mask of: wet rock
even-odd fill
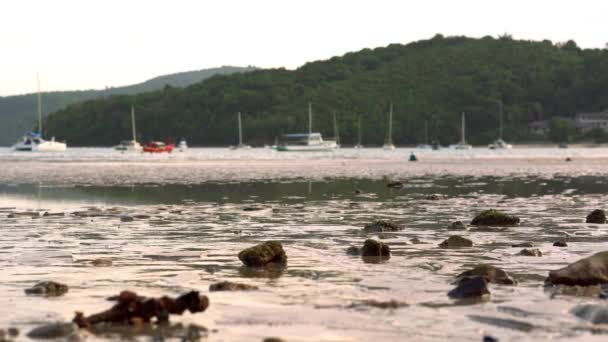
[[[399,231],[404,229],[404,227],[398,224],[388,221],[378,220],[364,226],[364,231],[367,232],[390,232]]]
[[[537,248],[531,248],[529,249],[525,248],[527,249],[522,249],[517,255],[524,256],[541,257],[543,255],[541,251]]]
[[[27,217],[34,218],[38,218],[40,217],[40,213],[38,212],[13,212],[6,217],[10,218]]]
[[[280,338],[276,337],[266,337],[268,338],[263,338],[265,339],[261,342],[286,342],[286,341]]]
[[[490,209],[484,211],[478,215],[471,221],[470,225],[477,225],[500,226],[508,226],[515,225],[519,224],[520,220],[518,217],[506,214],[500,211],[494,209]]]
[[[121,222],[133,222],[134,220],[134,218],[130,216],[121,216],[120,219]]]
[[[352,192],[356,195],[358,195],[363,193],[363,191],[359,189],[356,189]]]
[[[238,253],[238,257],[245,265],[253,267],[260,267],[270,263],[286,263],[287,257],[281,243],[277,241],[268,241],[246,249]]]
[[[390,250],[389,246],[381,242],[371,239],[367,239],[364,243],[364,245],[361,250],[361,255],[364,257],[373,257],[390,258]]]
[[[112,266],[113,263],[111,259],[99,258],[100,259],[95,259],[91,261],[91,263],[93,266],[100,267],[105,267]]]
[[[586,219],[586,223],[603,224],[607,223],[606,216],[604,210],[599,209],[595,209],[591,213],[587,215]]]
[[[554,241],[553,246],[560,247],[566,247],[568,246],[565,240],[560,240],[555,242]]]
[[[260,289],[256,286],[246,284],[230,282],[228,281],[225,281],[221,282],[217,282],[219,283],[212,284],[208,287],[210,292],[219,291],[245,291],[256,290]]]
[[[65,216],[65,213],[61,212],[44,212],[43,217],[61,217]]]
[[[608,283],[608,251],[601,252],[575,262],[563,268],[549,272],[549,276],[546,281],[547,284],[577,285],[584,286],[594,285]]]
[[[485,278],[480,276],[475,276],[473,277],[465,277],[460,280],[457,287],[448,292],[448,296],[455,299],[478,298],[490,295]]]
[[[246,211],[259,211],[264,209],[263,207],[251,206],[247,207],[245,207],[241,210],[248,212]]]
[[[68,287],[67,285],[51,281],[44,281],[36,284],[32,287],[24,290],[26,294],[38,295],[51,296],[60,296],[68,292]]]
[[[404,185],[402,182],[398,181],[392,181],[388,183],[385,185],[389,188],[397,189],[401,189],[405,186]]]
[[[435,194],[430,194],[432,195],[428,195],[424,198],[427,200],[434,201],[441,200],[442,198],[442,196]]]
[[[552,299],[558,296],[564,296],[587,297],[596,297],[603,298],[606,293],[600,285],[583,286],[579,286],[559,285],[551,286],[551,284],[546,284],[550,286],[545,286],[545,291],[549,292]]]
[[[136,219],[140,220],[147,219],[151,218],[151,216],[146,214],[137,214],[139,215],[134,215],[133,218]]]
[[[17,337],[20,333],[19,329],[14,327],[9,327],[7,330],[9,337],[13,337],[11,338]]]
[[[457,235],[453,235],[441,243],[439,245],[440,248],[447,249],[463,248],[468,247],[472,247],[474,243],[470,240],[461,236]]]
[[[484,342],[497,342],[500,341],[496,338],[492,336],[486,335],[485,335],[482,340]]]
[[[465,224],[463,222],[459,221],[455,221],[455,222],[450,223],[447,228],[449,230],[467,230],[467,228]]]
[[[578,305],[569,311],[574,315],[580,318],[588,321],[594,324],[608,324],[608,308],[604,305],[588,304],[583,305]]]
[[[64,323],[56,322],[58,323],[53,323],[34,328],[27,335],[28,337],[36,339],[50,339],[65,338],[71,335],[76,333],[78,329],[77,325],[73,323]]]
[[[528,248],[535,247],[536,245],[532,243],[528,242],[522,242],[524,243],[520,243],[512,244],[511,247],[522,248]]]
[[[508,274],[508,273],[501,269],[487,264],[483,264],[477,266],[470,270],[463,272],[456,277],[457,281],[463,278],[468,277],[481,276],[489,283],[501,284],[506,285],[514,285],[518,283],[512,278]]]
[[[572,158],[568,157],[564,160],[567,162],[571,162],[572,160]]]
[[[368,307],[372,307],[382,309],[397,309],[410,306],[407,303],[394,300],[385,301],[369,300],[365,300],[360,302],[349,305],[349,308]]]
[[[417,238],[413,238],[409,240],[411,241],[410,242],[413,244],[424,244],[425,242]]]
[[[346,254],[349,255],[353,256],[357,256],[361,255],[361,248],[355,246],[351,246],[346,249]]]

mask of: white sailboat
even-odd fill
[[[357,144],[353,147],[356,149],[361,149],[363,148],[362,141],[361,124],[361,116],[359,116],[358,121],[358,137]]]
[[[67,150],[67,144],[62,142],[56,141],[54,136],[50,141],[43,139],[42,134],[42,103],[39,77],[38,80],[38,132],[28,132],[23,136],[21,140],[14,144],[12,148],[16,151],[50,152],[62,152]]]
[[[499,138],[493,142],[494,143],[488,145],[489,150],[490,149],[511,149],[512,145],[507,143],[502,139],[503,133],[503,124],[502,120],[503,114],[503,105],[501,100],[499,103]]]
[[[188,147],[186,140],[182,137],[179,142],[178,147],[177,147],[180,152],[184,152],[187,151]]]
[[[424,143],[422,144],[417,145],[417,148],[424,149],[432,149],[432,147],[428,142],[428,123],[426,120],[424,123],[425,130],[425,134]]]
[[[293,152],[297,151],[302,152],[306,151],[311,152],[323,152],[332,151],[337,148],[336,141],[329,140],[325,141],[323,139],[321,133],[312,133],[312,106],[310,102],[308,105],[309,127],[308,133],[286,134],[282,135],[281,138],[276,147],[276,151],[289,152]]]
[[[242,113],[238,112],[238,137],[239,141],[238,145],[234,146],[230,146],[230,149],[234,150],[239,149],[250,149],[251,147],[250,145],[244,144],[243,145],[242,131],[242,127],[241,114]]]
[[[336,144],[336,148],[340,148],[340,137],[339,132],[336,115],[334,111],[333,115],[333,119],[334,135],[334,139]]]
[[[394,150],[395,146],[392,141],[392,123],[393,109],[393,105],[391,102],[390,106],[389,115],[389,123],[386,141],[385,142],[382,148],[386,150]]]
[[[119,145],[114,146],[114,150],[126,152],[126,151],[131,152],[142,152],[143,148],[140,143],[136,139],[136,132],[135,117],[134,108],[135,107],[131,106],[131,112],[132,134],[132,140],[127,140],[121,141]]]
[[[450,145],[450,148],[460,150],[467,150],[472,149],[472,145],[466,143],[465,136],[465,114],[466,113],[462,112],[461,117],[461,139],[459,143],[457,144]]]

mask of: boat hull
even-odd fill
[[[45,141],[41,143],[32,147],[32,151],[37,152],[62,152],[66,151],[67,147],[68,146],[64,143],[55,141]]]

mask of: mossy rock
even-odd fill
[[[246,249],[238,253],[238,257],[245,265],[253,267],[260,267],[270,263],[287,263],[287,257],[281,243],[277,241],[268,241]]]
[[[26,294],[36,295],[51,296],[60,296],[68,292],[68,287],[67,285],[51,281],[44,281],[36,284],[32,287],[24,290]]]
[[[506,214],[500,211],[494,209],[490,209],[484,211],[478,215],[471,221],[470,225],[495,226],[507,226],[516,225],[520,223],[520,219],[518,217]]]
[[[457,280],[467,277],[482,276],[489,283],[501,284],[506,285],[513,285],[518,284],[508,273],[501,269],[487,264],[482,264],[477,266],[470,270],[463,272],[456,277]]]
[[[390,232],[399,231],[404,229],[404,227],[400,225],[393,222],[381,220],[378,220],[364,226],[364,231],[367,232]]]
[[[439,244],[439,247],[443,249],[451,249],[460,248],[471,247],[473,246],[473,242],[471,240],[458,235],[453,235]]]
[[[604,211],[605,210],[598,209],[591,211],[591,213],[587,215],[586,219],[586,223],[603,224],[607,223],[606,215]]]

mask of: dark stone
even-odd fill
[[[424,198],[427,200],[435,201],[440,200],[443,198],[439,195],[435,194],[430,194],[432,195],[428,195]]]
[[[269,337],[265,338],[262,342],[286,342],[286,341],[280,338],[276,337]]]
[[[540,257],[542,256],[542,252],[537,248],[533,248],[529,249],[522,249],[518,254],[518,255],[523,256],[527,256]]]
[[[402,182],[398,181],[392,181],[386,184],[387,187],[395,189],[402,189],[404,186]]]
[[[465,224],[463,222],[459,221],[455,221],[448,225],[447,229],[450,230],[466,230],[467,228]]]
[[[91,261],[91,263],[93,266],[100,267],[105,267],[112,266],[113,263],[111,259],[99,258],[100,259],[95,259]]]
[[[355,308],[364,306],[377,308],[382,309],[397,309],[410,306],[406,303],[393,300],[385,301],[369,300],[365,300],[360,302],[351,304],[348,308]]]
[[[478,298],[489,295],[490,293],[487,287],[487,283],[484,277],[478,276],[472,277],[465,277],[460,280],[457,287],[448,292],[448,296],[455,299]]]
[[[366,224],[363,229],[367,232],[390,232],[399,231],[404,229],[404,227],[398,224],[389,221],[377,220],[370,224]]]
[[[390,250],[389,246],[381,242],[371,239],[367,239],[364,244],[361,250],[362,257],[375,257],[390,258]]]
[[[18,328],[13,327],[9,327],[7,331],[9,336],[14,338],[18,336],[20,332]]]
[[[149,215],[143,214],[139,214],[137,215],[132,216],[136,219],[142,220],[143,219],[148,219],[152,217]]]
[[[568,157],[564,160],[567,162],[571,162],[573,160],[569,157]]]
[[[582,305],[578,305],[569,311],[574,315],[580,318],[588,321],[594,324],[608,324],[608,309],[605,305],[587,304]]]
[[[358,195],[363,193],[362,190],[358,189],[355,189],[354,192],[354,194]]]
[[[209,287],[209,292],[220,291],[243,291],[258,290],[258,287],[256,286],[246,284],[229,282],[230,281],[222,281],[224,282],[220,282],[213,284],[212,283]]]
[[[260,267],[270,263],[286,263],[287,257],[281,243],[277,241],[268,241],[246,249],[237,254],[239,258],[246,266]]]
[[[26,294],[42,295],[47,296],[60,296],[68,292],[68,287],[67,285],[51,281],[44,281],[36,284],[32,287],[24,290]]]
[[[528,248],[535,247],[535,244],[528,242],[524,242],[522,243],[512,244],[511,247],[524,248]]]
[[[120,219],[121,222],[133,222],[134,220],[134,218],[130,216],[121,216]]]
[[[27,335],[28,337],[38,339],[51,339],[64,338],[69,336],[77,332],[78,328],[75,323],[61,323],[53,323],[34,328]]]
[[[360,256],[361,254],[361,248],[355,246],[351,246],[346,249],[346,253],[347,255],[356,256]]]
[[[257,211],[265,209],[262,207],[258,207],[252,206],[250,207],[245,207],[241,210],[246,211]]]
[[[595,209],[591,213],[587,215],[586,219],[586,223],[603,224],[607,223],[606,216],[604,210],[599,209]]]
[[[457,248],[472,247],[474,243],[470,240],[466,238],[462,237],[458,235],[453,235],[441,243],[439,245],[440,248],[447,249],[453,249]]]
[[[565,240],[560,240],[555,242],[554,241],[553,246],[560,247],[566,247],[568,246]]]
[[[597,253],[589,257],[582,259],[563,268],[549,272],[549,276],[546,281],[546,283],[556,285],[560,284],[567,285],[574,285],[587,286],[608,283],[608,251]]]
[[[413,244],[424,244],[425,242],[417,238],[413,238],[409,240],[411,241],[410,242]]]
[[[481,276],[489,283],[501,284],[506,285],[514,285],[518,283],[503,270],[494,266],[486,264],[482,264],[477,266],[470,270],[463,272],[456,277],[457,280],[467,277]]]
[[[504,213],[494,209],[490,209],[484,211],[478,215],[472,220],[470,224],[473,225],[501,226],[508,226],[515,225],[519,224],[520,220],[519,218],[514,216],[508,215]]]
[[[486,335],[484,336],[482,341],[485,342],[497,342],[500,341],[496,338],[492,336]]]

